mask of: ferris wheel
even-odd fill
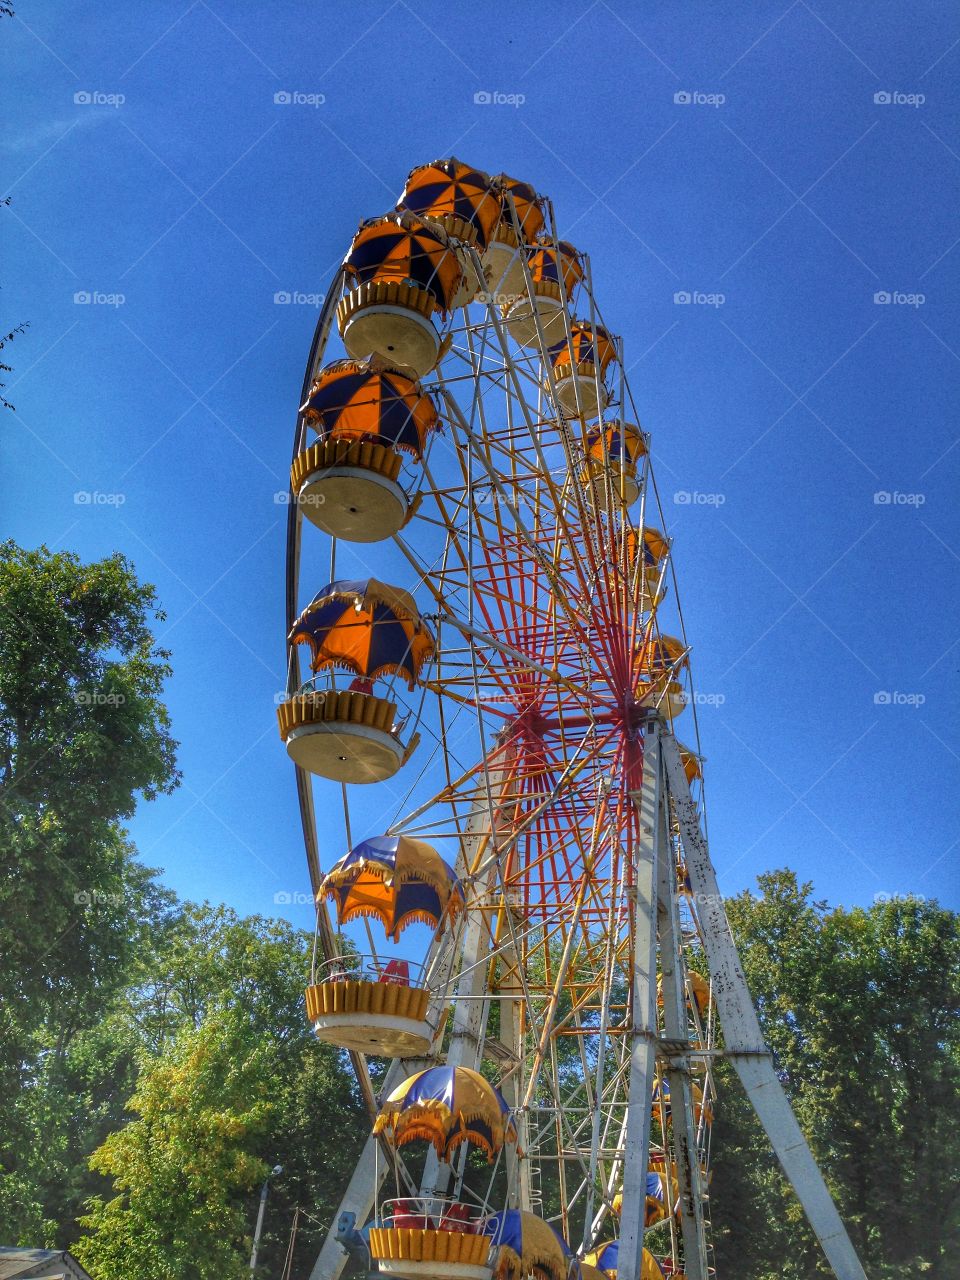
[[[840,1278],[864,1276],[776,1079],[733,946],[704,837],[702,769],[690,685],[690,654],[649,446],[626,380],[623,347],[599,309],[587,253],[561,238],[551,203],[526,183],[448,159],[412,170],[393,212],[361,222],[325,301],[310,353],[293,447],[287,553],[288,692],[278,711],[280,735],[293,762],[317,917],[317,954],[306,1009],[317,1036],[349,1052],[371,1119],[371,1133],[312,1277],[335,1278],[351,1250],[374,1272],[407,1280],[666,1276],[703,1280],[713,1272],[709,1227],[711,1135],[718,1033]],[[385,1083],[372,1084],[367,1058],[388,1059]],[[689,748],[678,741],[673,724],[685,715]]]

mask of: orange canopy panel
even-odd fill
[[[659,675],[674,669],[686,653],[686,647],[682,641],[674,637],[650,635],[642,644],[638,651],[638,669],[645,674]]]
[[[587,453],[589,458],[604,462],[608,458],[616,462],[627,463],[635,467],[639,459],[647,454],[646,440],[640,428],[633,424],[615,420],[598,424],[589,431],[587,437]]]
[[[663,1100],[663,1109],[665,1118],[668,1123],[672,1121],[671,1106],[671,1093],[669,1081],[664,1078],[654,1084],[652,1109],[654,1117],[659,1119],[661,1099]],[[699,1124],[700,1118],[703,1113],[708,1125],[713,1125],[713,1109],[712,1104],[709,1100],[704,1104],[702,1088],[695,1082],[691,1082],[691,1094],[694,1110],[695,1123]]]
[[[572,299],[574,290],[582,279],[584,274],[580,254],[569,242],[559,241],[556,245],[542,236],[533,246],[528,265],[534,285],[542,281],[552,282],[562,288],[568,302]]]
[[[411,213],[400,212],[362,222],[344,262],[347,279],[357,284],[392,281],[416,286],[431,294],[441,312],[449,311],[461,284],[463,271],[455,254],[441,229],[429,225]]]
[[[648,568],[654,568],[660,564],[669,551],[669,544],[661,532],[651,526],[644,526],[642,540],[644,565]],[[637,553],[639,532],[636,528],[625,527],[622,531],[621,536],[626,548],[626,552],[629,562],[633,563]]]
[[[336,581],[325,587],[299,617],[291,632],[291,642],[309,645],[312,654],[311,669],[316,673],[328,668],[340,668],[371,680],[392,674],[403,674],[412,690],[418,679],[423,666],[432,656],[435,648],[433,636],[421,620],[415,602],[407,592],[370,579],[365,581]]]
[[[686,778],[691,785],[703,776],[701,760],[699,756],[689,748],[678,742],[678,750]]]
[[[441,219],[452,233],[467,232],[481,250],[486,247],[500,218],[502,206],[502,196],[489,175],[452,157],[416,167],[408,176],[399,204],[424,218]]]
[[[370,363],[346,359],[336,361],[321,369],[301,410],[307,422],[317,430],[321,438],[370,440],[412,453],[418,459],[422,458],[428,433],[438,425],[438,413],[433,402],[411,378],[387,368],[374,368]]]
[[[699,1011],[702,1015],[708,1007],[710,999],[710,985],[708,979],[696,971],[691,969],[687,974],[687,978]],[[658,979],[657,994],[657,1003],[661,1007],[663,999],[660,979]],[[689,1005],[689,994],[687,1000]]]
[[[342,926],[355,918],[374,916],[381,922],[388,937],[396,941],[404,928],[415,922],[425,923],[436,929],[447,914],[452,917],[464,907],[464,893],[455,872],[431,845],[410,836],[372,836],[345,854],[329,871],[320,885],[318,896],[334,900],[338,924]]]
[[[576,320],[572,322],[570,340],[559,343],[552,349],[553,355],[552,361],[554,369],[558,371],[573,364],[577,368],[588,365],[597,365],[603,372],[616,353],[616,347],[613,338],[601,326],[594,326],[585,321]]]
[[[532,243],[540,233],[544,225],[543,201],[531,185],[510,177],[505,174],[499,174],[495,180],[498,186],[512,198],[520,228],[521,238],[527,244]],[[513,228],[513,222],[508,208],[504,207],[501,224]]]
[[[476,1071],[465,1067],[435,1066],[412,1075],[393,1091],[381,1108],[374,1125],[373,1134],[384,1134],[396,1147],[418,1139],[431,1142],[440,1160],[448,1161],[460,1143],[468,1142],[484,1151],[491,1162],[505,1142],[516,1142],[517,1134],[506,1103],[500,1091]]]

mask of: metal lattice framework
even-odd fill
[[[349,1225],[370,1219],[384,1177],[421,1194],[454,1193],[484,1209],[514,1206],[548,1218],[578,1256],[619,1234],[621,1278],[639,1276],[646,1223],[654,1217],[646,1242],[666,1270],[700,1280],[710,1274],[709,1169],[718,1014],[725,1044],[837,1273],[844,1280],[863,1275],[778,1084],[749,1000],[706,849],[698,753],[679,746],[670,725],[691,698],[689,653],[646,438],[633,476],[609,456],[598,459],[587,396],[607,406],[604,421],[638,422],[617,340],[606,373],[596,364],[563,411],[554,374],[558,346],[574,351],[576,319],[603,327],[586,256],[574,295],[545,335],[535,305],[535,282],[521,250],[522,282],[538,332],[526,347],[514,341],[495,293],[456,309],[440,362],[424,381],[443,418],[421,465],[408,471],[415,513],[390,543],[371,551],[333,542],[329,577],[366,560],[414,593],[437,638],[436,656],[410,709],[422,742],[392,782],[364,789],[321,782],[324,810],[342,799],[347,837],[383,804],[390,832],[429,841],[455,864],[467,897],[462,917],[434,938],[425,961],[435,1039],[429,1060],[393,1062],[380,1096],[431,1059],[479,1069],[499,1087],[516,1118],[520,1144],[506,1152],[492,1183],[479,1182],[465,1146],[449,1165],[429,1156],[422,1167],[370,1140],[342,1201]],[[306,521],[292,494],[287,557],[287,630],[316,585],[306,560],[328,544]],[[298,767],[297,784],[313,890],[343,847],[317,830],[313,779]],[[320,316],[304,383],[304,398],[321,365],[341,354],[332,328],[335,308],[349,286],[341,270]],[[316,1280],[337,1276],[346,1256],[332,1231],[312,1273]],[[321,902],[318,941],[328,959],[343,947]],[[361,1053],[351,1058],[373,1118],[379,1102]],[[658,1174],[662,1206],[651,1215],[647,1200],[649,1171]],[[301,688],[298,650],[289,647],[289,691]],[[478,249],[453,241],[462,260],[482,273]],[[299,420],[293,456],[303,452],[308,429]],[[560,242],[549,203],[546,238]],[[519,231],[516,208],[507,194],[505,214]]]

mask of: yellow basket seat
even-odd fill
[[[382,541],[400,530],[407,519],[410,504],[398,481],[402,459],[393,448],[373,441],[330,437],[311,445],[296,457],[291,468],[291,487],[294,497],[309,520],[330,536],[363,543]]]
[[[329,689],[294,695],[277,708],[279,730],[289,755],[301,768],[336,781],[360,783],[380,781],[394,775],[416,743],[412,741],[406,749],[392,730],[396,714],[396,704],[367,692]]]
[[[427,1021],[429,992],[426,988],[393,981],[386,975],[377,980],[337,974],[334,969],[323,982],[308,987],[305,993],[308,1019],[319,1039],[346,1049],[367,1054],[391,1057],[410,1057],[427,1053],[433,1038],[432,1030]]]
[[[376,1226],[370,1228],[369,1241],[371,1257],[378,1262],[380,1273],[405,1280],[491,1280],[491,1238],[468,1230],[457,1230],[452,1222],[449,1229],[399,1226]]]

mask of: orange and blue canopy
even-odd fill
[[[441,311],[449,311],[462,280],[462,270],[442,231],[429,226],[412,213],[398,213],[362,222],[344,262],[347,278],[357,284],[392,281],[416,286],[430,293]]]
[[[451,157],[417,167],[408,176],[399,205],[424,218],[450,217],[462,220],[470,227],[480,248],[485,248],[500,218],[502,206],[502,197],[488,174]]]
[[[600,326],[595,326],[585,321],[576,320],[572,322],[570,339],[557,344],[550,350],[551,358],[554,369],[558,370],[572,363],[576,367],[591,365],[598,366],[602,372],[616,353],[614,339]]]
[[[532,243],[542,229],[545,222],[541,198],[530,184],[512,178],[505,174],[499,174],[495,180],[500,189],[512,197],[521,233],[521,239],[527,243]],[[513,221],[506,206],[502,215],[503,225],[513,227]]]
[[[585,1255],[584,1263],[599,1270],[610,1280],[616,1280],[618,1267],[619,1241],[615,1240],[601,1245],[595,1250]],[[641,1280],[663,1280],[663,1274],[657,1262],[647,1249],[642,1249]]]
[[[596,425],[588,432],[586,444],[588,457],[602,462],[608,458],[612,461],[635,468],[637,461],[647,453],[647,447],[642,432],[634,425],[617,420]]]
[[[642,540],[642,553],[644,567],[652,569],[657,568],[669,550],[669,543],[660,531],[650,526],[644,526]],[[632,564],[635,559],[639,537],[637,528],[624,527],[621,535],[626,551],[628,561]]]
[[[646,1183],[646,1198],[645,1225],[650,1226],[668,1217],[668,1208],[666,1186],[667,1174],[663,1169],[653,1169],[648,1171]],[[680,1212],[675,1166],[671,1165],[670,1184],[670,1191],[675,1213]]]
[[[477,1072],[467,1067],[435,1066],[409,1077],[386,1100],[374,1124],[374,1134],[383,1134],[397,1146],[419,1139],[430,1142],[441,1161],[448,1161],[460,1143],[468,1142],[484,1151],[491,1163],[505,1142],[516,1142],[516,1131],[506,1103],[499,1091]]]
[[[430,844],[405,836],[374,836],[358,845],[336,862],[321,882],[319,894],[335,902],[338,924],[342,926],[355,918],[373,916],[381,922],[388,937],[396,942],[404,928],[415,921],[437,927],[448,912],[452,916],[463,908],[463,890],[454,871]]]
[[[582,279],[584,274],[579,252],[569,242],[559,241],[555,245],[546,239],[540,239],[534,244],[529,260],[529,270],[534,285],[541,281],[547,281],[558,284],[569,302],[575,288]]]
[[[434,639],[422,622],[413,598],[406,592],[371,579],[364,581],[336,581],[325,587],[299,617],[290,634],[292,643],[308,645],[311,651],[311,669],[316,673],[328,668],[343,669],[370,680],[393,674],[404,676],[412,690],[423,667],[434,652]]]
[[[662,1170],[650,1169],[646,1175],[645,1198],[645,1225],[650,1226],[666,1218],[668,1214],[665,1187],[665,1174]],[[675,1211],[679,1212],[675,1171],[673,1169],[671,1177],[671,1190]],[[623,1193],[618,1191],[613,1200],[613,1212],[619,1215],[622,1209]]]
[[[695,1001],[701,1014],[705,1013],[710,1001],[710,985],[708,980],[695,970],[690,969],[687,973],[687,979]],[[658,978],[657,993],[657,1000],[658,1006],[662,1006],[662,982]],[[687,892],[693,891],[687,875],[686,884],[691,887],[683,889]],[[687,998],[689,1005],[689,994]]]
[[[659,1116],[661,1099],[663,1100],[664,1116],[669,1123],[672,1119],[671,1110],[670,1084],[668,1080],[662,1079],[655,1083],[653,1091],[653,1110],[655,1116]],[[709,1101],[704,1105],[702,1090],[698,1084],[691,1082],[691,1090],[695,1120],[698,1124],[702,1113],[708,1125],[712,1125],[713,1119],[713,1110],[712,1105]]]
[[[499,1249],[494,1272],[495,1280],[523,1280],[531,1274],[541,1280],[565,1280],[573,1254],[564,1240],[552,1225],[531,1212],[512,1209],[493,1214],[486,1222],[483,1228],[484,1234],[493,1237],[494,1247]]]
[[[688,781],[691,785],[697,779],[703,778],[702,767],[700,757],[684,744],[677,742],[681,762]]]
[[[672,672],[681,663],[688,649],[680,639],[664,635],[658,636],[650,635],[641,646],[638,655],[639,670],[646,674],[660,675],[666,672]]]
[[[605,1273],[593,1264],[581,1260],[579,1271],[579,1280],[605,1280]]]
[[[419,459],[423,454],[428,433],[437,426],[438,416],[433,402],[411,378],[390,369],[373,370],[367,362],[339,360],[321,369],[301,410],[307,422],[318,431],[320,438],[368,440],[410,452]]]

